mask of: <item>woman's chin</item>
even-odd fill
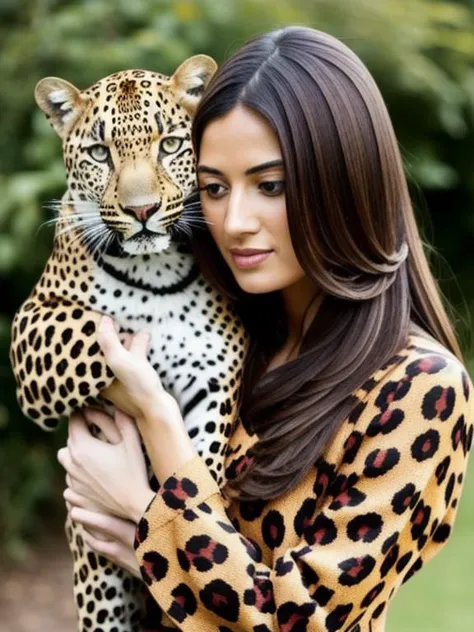
[[[277,283],[274,278],[265,278],[263,276],[257,279],[258,275],[253,278],[245,278],[245,274],[237,274],[235,277],[238,284],[243,291],[250,294],[260,294],[269,293],[281,289],[281,284]]]

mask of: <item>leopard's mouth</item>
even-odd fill
[[[149,254],[153,254],[158,253],[168,248],[170,241],[170,236],[168,232],[162,231],[156,231],[143,227],[140,231],[128,238],[120,240],[120,248],[123,252],[122,256],[127,256]]]
[[[128,243],[136,243],[138,244],[142,242],[148,241],[155,238],[167,236],[167,233],[164,231],[157,231],[151,230],[144,226],[140,231],[136,233],[122,242],[123,244]]]

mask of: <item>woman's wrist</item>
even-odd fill
[[[198,455],[196,450],[185,428],[177,403],[175,417],[171,415],[160,416],[155,418],[150,417],[137,419],[137,424],[144,443],[154,473],[160,485],[186,463]]]
[[[175,399],[167,393],[164,397],[162,392],[159,397],[154,396],[147,399],[142,405],[140,413],[136,418],[137,425],[141,432],[145,432],[147,429],[152,430],[156,430],[161,428],[165,429],[170,426],[176,426],[178,422],[183,423],[181,413],[178,405]]]
[[[156,495],[151,488],[147,488],[134,499],[133,504],[130,511],[130,516],[132,520],[137,526],[144,514],[147,508],[155,496]]]

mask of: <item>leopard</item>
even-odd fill
[[[177,399],[189,437],[220,487],[225,486],[225,448],[238,414],[241,377],[249,339],[233,303],[205,280],[193,252],[191,236],[203,227],[192,142],[192,120],[200,100],[218,65],[208,55],[195,55],[183,61],[171,76],[143,69],[119,70],[82,90],[60,77],[44,77],[35,86],[35,100],[61,140],[67,187],[61,199],[52,201],[55,229],[52,250],[37,283],[12,320],[10,359],[16,382],[18,403],[24,415],[49,432],[82,407],[108,407],[104,393],[114,384],[115,376],[106,363],[95,335],[103,313],[113,318],[122,338],[146,328],[150,335],[148,358],[168,392]],[[79,632],[137,632],[152,629],[152,607],[144,582],[95,552],[85,543],[83,527],[67,516],[65,528],[73,562],[73,588]],[[161,486],[150,471],[151,486],[156,490]],[[89,431],[106,440],[93,425]]]

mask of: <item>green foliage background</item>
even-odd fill
[[[170,74],[184,58],[196,53],[208,53],[221,62],[251,36],[287,24],[304,24],[326,31],[343,40],[360,55],[373,74],[387,102],[402,151],[417,210],[431,254],[433,268],[447,298],[456,310],[455,320],[470,364],[470,316],[474,307],[474,282],[472,252],[474,232],[474,171],[472,167],[474,133],[474,1],[396,0],[205,0],[197,1],[115,0],[2,0],[0,7],[0,252],[1,299],[0,328],[0,372],[2,383],[0,406],[0,537],[3,558],[20,559],[47,515],[62,515],[61,497],[62,475],[55,461],[55,450],[64,443],[65,434],[46,435],[21,416],[15,401],[13,381],[8,359],[9,325],[13,314],[36,281],[51,248],[52,230],[39,226],[51,217],[41,204],[62,194],[65,182],[60,143],[34,103],[33,92],[37,80],[48,75],[61,76],[83,89],[101,77],[123,68],[146,68]],[[472,583],[467,570],[473,561],[472,543],[474,484],[468,480],[455,534],[446,552],[431,564],[432,572],[419,574],[395,604],[390,630],[463,631],[473,628]],[[440,594],[435,579],[439,572],[451,573],[453,590]],[[447,593],[449,605],[440,606]]]

